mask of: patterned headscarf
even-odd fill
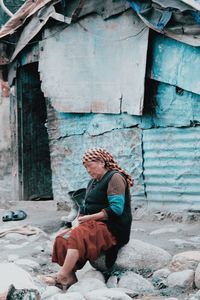
[[[93,148],[95,149],[90,149],[87,151],[85,153],[83,157],[83,164],[87,163],[88,162],[102,161],[105,162],[105,167],[109,170],[116,170],[125,175],[126,178],[128,183],[129,187],[132,187],[133,185],[133,181],[131,177],[125,170],[121,168],[118,164],[113,158],[113,157],[107,150],[100,148]]]

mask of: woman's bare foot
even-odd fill
[[[56,283],[57,273],[50,273],[52,274],[44,275],[38,275],[37,278],[44,283],[50,286],[54,286]]]
[[[66,290],[72,285],[76,283],[78,281],[76,276],[75,273],[76,272],[71,272],[69,273],[64,276],[58,273],[58,275],[56,279],[56,286],[62,288],[60,289]]]

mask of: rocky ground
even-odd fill
[[[146,209],[141,208],[134,212],[134,218],[130,243],[120,251],[114,270],[105,273],[101,259],[92,266],[88,263],[78,274],[79,282],[64,292],[56,287],[48,287],[37,279],[37,274],[46,274],[58,271],[58,266],[51,263],[51,254],[53,242],[56,234],[63,229],[62,217],[66,215],[64,211],[58,211],[55,201],[7,202],[1,204],[0,215],[0,245],[1,249],[0,264],[0,294],[7,290],[11,283],[18,289],[26,288],[38,290],[40,299],[55,300],[69,299],[76,300],[103,300],[110,299],[123,300],[130,299],[151,300],[155,299],[182,300],[200,300],[200,285],[200,243],[199,222],[200,218],[198,212],[168,213],[157,211],[149,213]],[[27,219],[20,221],[1,222],[2,216],[8,210],[15,210],[22,209],[27,212]]]

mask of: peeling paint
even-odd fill
[[[142,175],[141,129],[137,128],[130,129],[123,129],[109,132],[96,136],[90,136],[86,134],[78,136],[71,136],[60,140],[50,145],[51,151],[53,178],[54,199],[58,201],[66,201],[67,192],[86,187],[88,182],[89,178],[82,164],[82,158],[83,154],[88,148],[99,147],[103,147],[109,150],[117,159],[122,167],[126,169],[131,174],[135,181],[135,185],[132,190],[133,202],[135,198],[144,197],[144,191]]]

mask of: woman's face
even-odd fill
[[[84,165],[89,175],[93,178],[98,180],[101,179],[101,178],[106,172],[107,171],[105,167],[105,163],[100,161],[92,161],[90,162],[86,162]]]

